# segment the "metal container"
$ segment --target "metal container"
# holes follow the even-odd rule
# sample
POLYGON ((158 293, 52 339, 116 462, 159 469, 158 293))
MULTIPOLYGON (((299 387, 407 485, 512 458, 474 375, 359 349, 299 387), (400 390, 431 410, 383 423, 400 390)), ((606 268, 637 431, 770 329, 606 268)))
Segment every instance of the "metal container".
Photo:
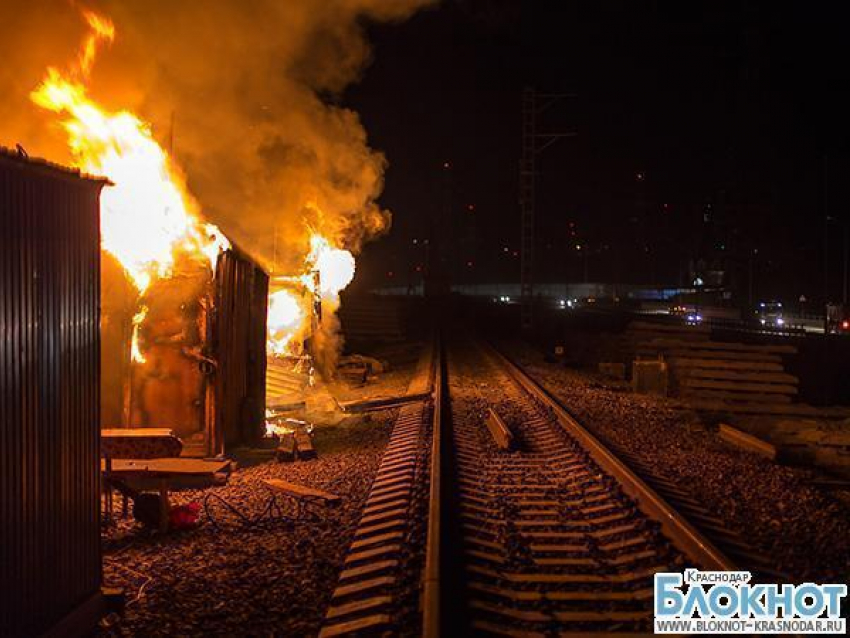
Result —
POLYGON ((0 148, 0 584, 0 636, 35 636, 45 633, 78 634, 92 630, 100 610, 101 560, 99 526, 99 196, 104 182, 0 148))
POLYGON ((211 348, 216 364, 213 383, 214 393, 214 408, 207 413, 215 425, 208 430, 217 438, 213 447, 219 453, 227 446, 256 444, 263 435, 265 416, 266 342, 267 311, 269 278, 267 274, 246 255, 234 248, 219 256, 214 283, 214 314, 211 326, 211 348))

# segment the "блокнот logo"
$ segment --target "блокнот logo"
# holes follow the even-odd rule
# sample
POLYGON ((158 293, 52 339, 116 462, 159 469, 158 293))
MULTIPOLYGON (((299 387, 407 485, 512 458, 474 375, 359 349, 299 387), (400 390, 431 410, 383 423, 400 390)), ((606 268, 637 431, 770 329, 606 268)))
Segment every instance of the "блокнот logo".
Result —
POLYGON ((657 573, 654 577, 654 630, 656 634, 827 634, 846 633, 846 621, 841 616, 841 601, 847 594, 847 584, 750 584, 751 574, 746 571, 702 571, 695 569, 688 569, 681 573, 657 573))

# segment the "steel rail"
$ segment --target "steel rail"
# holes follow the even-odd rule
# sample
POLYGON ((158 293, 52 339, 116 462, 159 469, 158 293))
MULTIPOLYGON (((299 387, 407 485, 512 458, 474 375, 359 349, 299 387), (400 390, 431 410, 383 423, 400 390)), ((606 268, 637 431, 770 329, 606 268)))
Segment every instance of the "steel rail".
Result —
POLYGON ((425 564, 423 578, 422 613, 422 638, 437 638, 441 635, 440 590, 441 536, 442 532, 441 517, 441 485, 442 405, 443 390, 445 379, 443 367, 442 344, 439 335, 435 338, 435 347, 433 377, 433 400, 432 433, 429 479, 429 498, 425 564))
POLYGON ((628 495, 634 498, 640 510, 661 524, 662 531, 681 551, 702 568, 712 570, 737 570, 736 565, 700 532, 686 520, 657 493, 621 461, 569 413, 557 399, 535 381, 516 364, 490 344, 480 340, 483 350, 500 363, 517 383, 550 410, 562 427, 581 444, 599 466, 617 480, 628 495))

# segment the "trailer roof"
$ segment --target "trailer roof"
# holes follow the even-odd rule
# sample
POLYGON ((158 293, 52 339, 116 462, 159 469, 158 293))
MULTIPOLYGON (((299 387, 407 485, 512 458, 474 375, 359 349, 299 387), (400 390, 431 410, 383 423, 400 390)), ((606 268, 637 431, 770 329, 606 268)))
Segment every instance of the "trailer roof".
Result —
POLYGON ((77 169, 68 167, 40 158, 31 158, 21 146, 14 150, 0 145, 0 164, 10 166, 17 166, 61 178, 69 178, 90 183, 99 187, 112 184, 107 178, 89 175, 77 169))

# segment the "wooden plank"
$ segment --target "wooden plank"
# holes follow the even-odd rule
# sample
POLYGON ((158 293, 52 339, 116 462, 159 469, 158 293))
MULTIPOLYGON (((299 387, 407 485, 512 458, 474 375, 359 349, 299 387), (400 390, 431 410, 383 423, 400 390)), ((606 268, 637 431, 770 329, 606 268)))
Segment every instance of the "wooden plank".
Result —
POLYGON ((686 368, 712 368, 729 370, 752 371, 785 372, 783 366, 780 364, 764 362, 736 361, 706 359, 686 358, 672 358, 668 359, 668 363, 673 367, 686 368))
POLYGON ((488 408, 488 415, 486 421, 487 427, 497 446, 503 450, 509 450, 513 447, 514 441, 513 434, 498 414, 492 408, 488 408))
MULTIPOLYGON (((212 475, 229 471, 231 466, 231 461, 227 460, 217 461, 210 461, 199 459, 181 457, 180 458, 140 459, 114 459, 111 463, 111 474, 115 476, 138 475, 174 476, 185 475, 212 475)), ((102 470, 106 465, 102 463, 102 470)))
POLYGON ((431 392, 424 392, 391 397, 381 397, 365 400, 345 402, 340 403, 341 409, 346 412, 361 412, 373 410, 386 409, 409 403, 425 400, 431 397, 431 392))
POLYGON ((720 424, 719 429, 719 434, 722 439, 740 448, 760 455, 772 460, 776 460, 776 448, 771 444, 758 438, 726 424, 720 424))
POLYGON ((850 418, 850 408, 831 407, 825 408, 820 408, 804 404, 772 404, 739 404, 729 403, 711 398, 702 398, 696 397, 680 407, 686 410, 692 409, 710 412, 720 412, 725 411, 733 413, 774 415, 785 416, 800 416, 830 419, 845 419, 850 418))
POLYGON ((323 501, 328 504, 337 504, 341 502, 341 497, 337 495, 318 489, 284 481, 280 479, 263 479, 263 483, 273 491, 278 491, 293 496, 304 498, 308 498, 323 501))
POLYGON ((101 438, 110 438, 114 437, 118 438, 129 437, 170 437, 174 436, 173 430, 168 428, 110 428, 101 430, 101 438))
POLYGON ((701 378, 760 383, 790 384, 794 385, 798 384, 798 378, 792 374, 757 371, 753 372, 744 371, 694 368, 687 368, 680 371, 678 376, 682 378, 701 378))
POLYGON ((679 347, 697 347, 708 350, 733 351, 759 352, 777 354, 789 354, 791 355, 799 353, 797 347, 792 345, 764 345, 746 344, 735 342, 723 342, 709 341, 705 342, 701 341, 697 343, 687 341, 665 338, 657 338, 652 340, 651 344, 670 347, 674 348, 679 347))
POLYGON ((798 391, 796 387, 791 385, 770 384, 758 383, 749 383, 734 381, 703 379, 684 378, 679 381, 680 386, 690 388, 720 390, 736 392, 750 392, 772 394, 781 394, 796 395, 798 391))
POLYGON ((275 416, 284 413, 304 409, 306 406, 306 402, 297 398, 293 393, 289 392, 279 395, 272 393, 270 396, 278 402, 268 404, 267 409, 275 416))
POLYGON ((746 361, 767 362, 781 364, 783 359, 778 355, 767 353, 729 352, 702 349, 699 345, 695 344, 690 348, 678 348, 672 349, 666 348, 653 348, 640 344, 637 350, 637 354, 645 354, 653 356, 657 353, 662 353, 667 357, 673 357, 697 359, 713 359, 725 361, 746 361))
POLYGON ((791 403, 791 397, 781 394, 738 393, 716 390, 705 390, 689 388, 683 388, 680 393, 683 397, 689 397, 694 396, 702 398, 717 399, 725 401, 740 402, 767 403, 774 404, 791 403))

